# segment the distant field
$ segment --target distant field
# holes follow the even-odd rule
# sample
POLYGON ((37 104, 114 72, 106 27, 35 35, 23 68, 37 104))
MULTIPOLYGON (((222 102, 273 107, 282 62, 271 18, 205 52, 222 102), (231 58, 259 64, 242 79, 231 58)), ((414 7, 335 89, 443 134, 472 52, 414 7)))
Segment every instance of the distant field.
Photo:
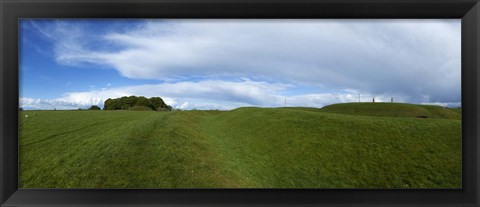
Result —
POLYGON ((226 111, 190 111, 168 112, 142 111, 21 111, 20 116, 20 188, 27 188, 461 188, 461 111, 432 106, 383 103, 334 104, 323 108, 259 108, 249 107, 226 111))

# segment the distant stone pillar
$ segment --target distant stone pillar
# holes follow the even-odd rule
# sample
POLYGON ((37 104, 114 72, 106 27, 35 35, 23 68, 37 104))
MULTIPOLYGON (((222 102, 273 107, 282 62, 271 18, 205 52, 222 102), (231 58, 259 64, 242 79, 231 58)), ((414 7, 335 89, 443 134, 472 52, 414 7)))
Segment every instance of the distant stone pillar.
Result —
POLYGON ((374 96, 372 102, 375 103, 375 98, 374 96))
POLYGON ((391 103, 393 103, 393 97, 391 97, 391 103))

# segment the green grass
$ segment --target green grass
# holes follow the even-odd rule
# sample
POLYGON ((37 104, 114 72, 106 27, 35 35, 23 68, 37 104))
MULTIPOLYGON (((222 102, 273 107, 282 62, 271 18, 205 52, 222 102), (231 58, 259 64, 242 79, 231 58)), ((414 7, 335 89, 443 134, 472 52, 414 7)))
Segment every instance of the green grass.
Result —
POLYGON ((447 108, 450 110, 461 115, 462 113, 462 112, 461 108, 447 108))
POLYGON ((356 115, 369 116, 394 117, 412 117, 423 116, 429 118, 461 119, 461 113, 460 109, 452 109, 439 106, 427 105, 420 105, 401 103, 344 103, 340 104, 335 104, 324 107, 318 111, 333 113, 356 115))
POLYGON ((155 111, 150 108, 145 106, 134 106, 132 107, 131 107, 127 110, 134 111, 155 111))
POLYGON ((225 111, 180 111, 176 112, 102 111, 34 111, 23 111, 20 116, 20 188, 27 188, 461 188, 461 121, 455 117, 428 118, 424 119, 397 116, 393 117, 378 116, 377 112, 371 116, 334 113, 312 108, 255 108, 251 107, 225 111))

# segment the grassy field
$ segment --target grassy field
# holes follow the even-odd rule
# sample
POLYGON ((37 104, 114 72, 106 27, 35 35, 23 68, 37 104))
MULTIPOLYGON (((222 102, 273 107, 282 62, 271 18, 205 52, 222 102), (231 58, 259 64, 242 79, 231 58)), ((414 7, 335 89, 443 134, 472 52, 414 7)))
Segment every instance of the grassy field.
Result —
POLYGON ((20 188, 27 188, 461 188, 461 112, 440 107, 405 104, 373 103, 334 104, 323 108, 240 108, 229 111, 188 111, 166 112, 144 111, 21 111, 20 116, 20 188), (429 118, 414 118, 422 115, 429 118))

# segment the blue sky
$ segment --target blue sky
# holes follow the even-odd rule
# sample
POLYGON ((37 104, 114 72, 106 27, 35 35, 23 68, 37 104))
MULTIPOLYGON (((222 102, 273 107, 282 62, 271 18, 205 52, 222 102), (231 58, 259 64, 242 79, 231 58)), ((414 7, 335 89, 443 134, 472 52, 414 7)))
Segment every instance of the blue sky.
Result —
POLYGON ((287 101, 287 106, 319 107, 340 102, 357 102, 359 93, 362 102, 371 101, 374 96, 377 101, 390 101, 391 96, 397 102, 428 104, 456 107, 461 104, 460 69, 460 20, 186 20, 111 20, 23 19, 20 23, 20 106, 26 109, 68 109, 87 108, 91 105, 102 105, 105 99, 133 95, 150 97, 159 96, 175 108, 188 109, 230 109, 243 106, 282 107, 287 101))

